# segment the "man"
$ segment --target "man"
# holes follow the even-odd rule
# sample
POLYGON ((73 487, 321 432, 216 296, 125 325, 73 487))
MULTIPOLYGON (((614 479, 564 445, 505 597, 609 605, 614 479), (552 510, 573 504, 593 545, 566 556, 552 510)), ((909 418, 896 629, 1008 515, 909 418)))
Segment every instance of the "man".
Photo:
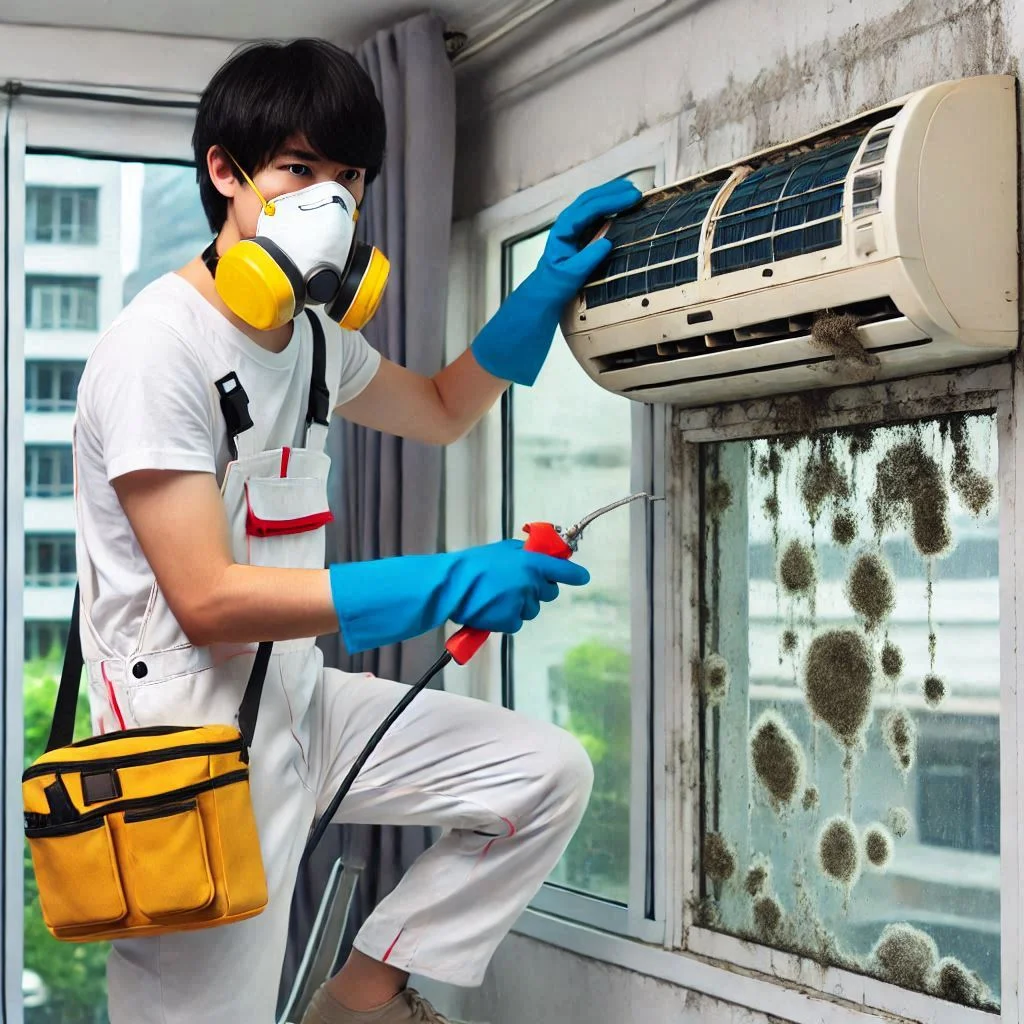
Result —
MULTIPOLYGON (((324 566, 327 458, 321 453, 326 431, 309 396, 325 386, 333 411, 357 424, 428 443, 447 444, 468 432, 511 382, 532 384, 550 347, 560 311, 611 249, 602 239, 578 251, 576 238, 597 220, 635 204, 641 194, 627 182, 613 182, 580 198, 558 219, 538 270, 508 300, 463 355, 430 379, 381 358, 355 330, 345 330, 317 305, 312 315, 289 316, 295 251, 338 244, 349 253, 356 208, 382 165, 385 137, 384 115, 368 78, 349 55, 319 40, 246 47, 217 72, 202 96, 193 139, 202 201, 216 239, 208 252, 142 290, 105 333, 86 367, 79 392, 75 437, 83 634, 95 730, 233 721, 258 641, 275 641, 251 753, 250 780, 270 898, 266 911, 242 924, 115 943, 108 970, 111 1024, 234 1022, 271 1024, 286 940, 289 905, 304 838, 369 737, 405 691, 400 684, 324 669, 314 637, 340 630, 349 651, 370 649, 427 632, 447 621, 514 633, 565 585, 585 585, 589 576, 581 566, 525 551, 517 540, 457 552, 324 566), (237 384, 245 391, 252 425, 227 419, 220 399, 237 384), (292 232, 286 246, 252 249, 259 233, 292 232)), ((493 951, 559 859, 585 810, 592 778, 591 763, 571 735, 482 702, 426 690, 387 734, 342 805, 337 821, 439 826, 445 831, 365 924, 342 971, 319 991, 303 1024, 395 1024, 443 1019, 406 984, 410 972, 469 987, 479 984, 493 951)))

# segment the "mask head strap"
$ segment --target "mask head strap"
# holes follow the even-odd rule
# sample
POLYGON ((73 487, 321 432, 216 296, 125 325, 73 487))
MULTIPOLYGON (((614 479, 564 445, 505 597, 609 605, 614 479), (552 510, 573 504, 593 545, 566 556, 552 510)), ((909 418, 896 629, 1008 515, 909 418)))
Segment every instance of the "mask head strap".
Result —
POLYGON ((274 203, 266 200, 251 178, 234 157, 223 145, 221 147, 243 178, 259 199, 263 207, 263 212, 268 216, 273 216, 276 210, 274 203))

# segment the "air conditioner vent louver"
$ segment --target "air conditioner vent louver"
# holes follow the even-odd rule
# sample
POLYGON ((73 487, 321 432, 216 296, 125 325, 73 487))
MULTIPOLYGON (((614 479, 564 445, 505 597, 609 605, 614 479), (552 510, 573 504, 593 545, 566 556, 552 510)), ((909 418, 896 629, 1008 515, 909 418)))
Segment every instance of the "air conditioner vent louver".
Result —
POLYGON ((718 185, 683 194, 667 194, 659 201, 615 219, 605 236, 613 242, 613 250, 604 268, 599 270, 594 284, 585 289, 586 305, 590 308, 690 283, 697 279, 697 254, 702 226, 709 208, 722 187, 718 185))
POLYGON ((666 342, 618 352, 596 359, 596 367, 600 373, 650 365, 709 353, 717 349, 755 346, 777 341, 808 335, 817 319, 825 315, 851 314, 862 324, 870 324, 898 318, 902 315, 890 297, 884 297, 843 306, 793 315, 786 318, 751 324, 728 331, 715 332, 699 337, 666 342))

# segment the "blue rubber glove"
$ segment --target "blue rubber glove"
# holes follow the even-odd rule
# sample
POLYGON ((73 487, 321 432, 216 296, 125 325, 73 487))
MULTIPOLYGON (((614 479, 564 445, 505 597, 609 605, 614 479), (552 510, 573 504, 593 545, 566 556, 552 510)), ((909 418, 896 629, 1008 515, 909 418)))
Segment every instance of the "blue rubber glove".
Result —
POLYGON ((582 249, 577 248, 580 234, 599 221, 634 206, 643 194, 627 179, 618 179, 585 192, 561 213, 551 228, 543 254, 537 268, 505 300, 471 345, 474 356, 482 368, 496 377, 526 386, 534 383, 544 363, 564 309, 612 250, 612 242, 605 238, 595 240, 582 249))
POLYGON ((433 630, 448 621, 494 632, 513 633, 539 614, 540 604, 557 598, 559 582, 580 587, 590 581, 589 572, 577 563, 525 550, 521 540, 510 540, 450 553, 416 555, 332 565, 329 570, 332 596, 345 646, 351 654, 400 642, 433 630))

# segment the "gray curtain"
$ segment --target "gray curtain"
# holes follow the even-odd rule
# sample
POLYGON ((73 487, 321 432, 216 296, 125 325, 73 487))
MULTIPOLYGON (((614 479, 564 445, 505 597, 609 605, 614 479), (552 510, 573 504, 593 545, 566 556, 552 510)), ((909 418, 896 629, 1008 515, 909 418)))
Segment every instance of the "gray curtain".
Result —
MULTIPOLYGON (((380 248, 391 261, 391 274, 382 306, 364 332, 369 341, 383 356, 430 377, 443 366, 455 145, 455 81, 444 44, 444 21, 426 13, 380 32, 357 49, 357 59, 370 75, 387 117, 387 149, 382 174, 369 188, 360 221, 362 237, 380 248)), ((328 562, 351 561, 438 551, 442 526, 442 451, 363 429, 336 419, 327 442, 332 459, 330 490, 335 522, 328 536, 328 562)), ((350 917, 343 957, 362 922, 433 839, 428 829, 360 826, 330 829, 296 888, 283 992, 297 968, 330 866, 342 854, 365 863, 350 917)), ((326 665, 412 683, 440 655, 443 638, 439 633, 377 651, 349 656, 339 636, 320 640, 326 665)))

